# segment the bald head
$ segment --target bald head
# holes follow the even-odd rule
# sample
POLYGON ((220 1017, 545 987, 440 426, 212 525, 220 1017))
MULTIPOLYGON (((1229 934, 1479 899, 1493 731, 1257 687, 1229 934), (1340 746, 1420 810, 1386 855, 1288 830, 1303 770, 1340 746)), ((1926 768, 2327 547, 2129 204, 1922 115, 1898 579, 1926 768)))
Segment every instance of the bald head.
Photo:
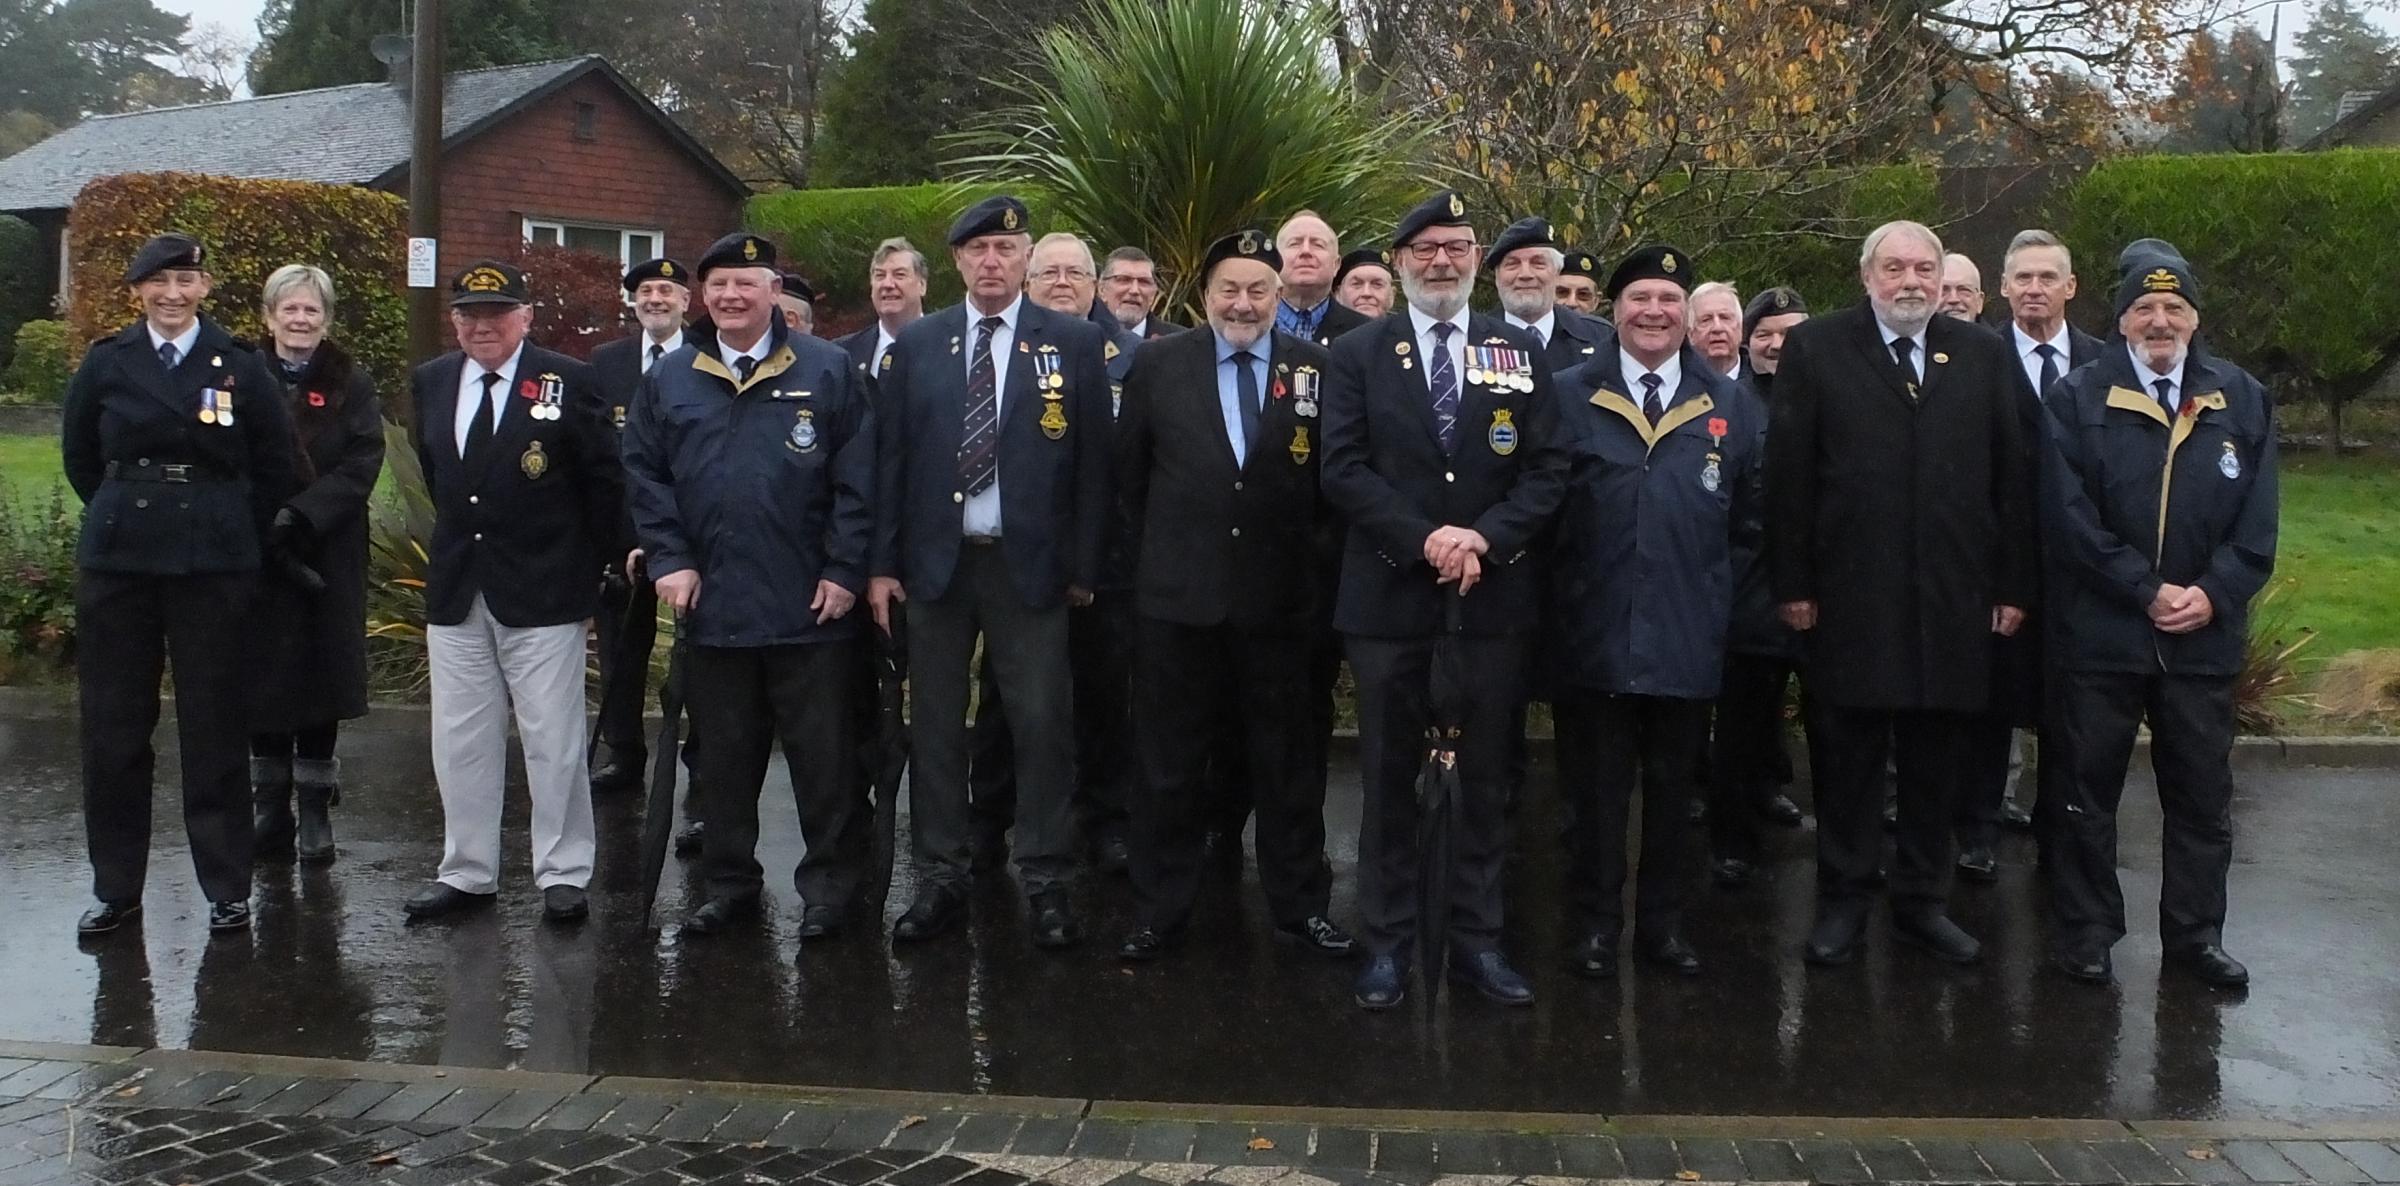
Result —
POLYGON ((1941 313, 1962 320, 1979 321, 1986 301, 1979 269, 1968 256, 1953 252, 1944 256, 1938 307, 1941 313))
POLYGON ((1304 210, 1292 216, 1276 231, 1276 244, 1283 261, 1281 276, 1285 299, 1297 308, 1306 309, 1323 302, 1330 294, 1341 254, 1338 237, 1328 223, 1314 212, 1304 210))

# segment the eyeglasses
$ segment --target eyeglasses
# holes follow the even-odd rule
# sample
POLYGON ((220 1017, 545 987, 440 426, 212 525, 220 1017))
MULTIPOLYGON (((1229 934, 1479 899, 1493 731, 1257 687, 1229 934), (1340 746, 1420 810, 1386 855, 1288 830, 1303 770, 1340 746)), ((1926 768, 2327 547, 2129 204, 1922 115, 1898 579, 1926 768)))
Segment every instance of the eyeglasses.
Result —
POLYGON ((1090 270, 1074 267, 1053 267, 1029 274, 1029 279, 1038 283, 1057 283, 1063 281, 1080 281, 1092 278, 1093 274, 1090 270))
POLYGON ((1403 248, 1415 262, 1424 263, 1431 262, 1438 255, 1445 254, 1453 261, 1463 261, 1473 257, 1479 246, 1473 239, 1441 243, 1413 242, 1403 248))

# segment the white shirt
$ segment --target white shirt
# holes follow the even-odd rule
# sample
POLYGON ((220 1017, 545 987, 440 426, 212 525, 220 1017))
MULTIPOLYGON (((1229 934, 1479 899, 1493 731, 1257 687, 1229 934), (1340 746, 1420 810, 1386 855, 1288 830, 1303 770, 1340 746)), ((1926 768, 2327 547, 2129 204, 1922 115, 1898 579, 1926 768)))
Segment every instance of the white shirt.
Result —
POLYGON ((1126 331, 1137 337, 1148 340, 1149 317, 1145 316, 1141 321, 1126 331))
POLYGON ((1648 410, 1645 405, 1646 389, 1640 378, 1645 374, 1656 374, 1661 378, 1660 393, 1662 409, 1673 405, 1680 384, 1681 374, 1680 353, 1671 355, 1655 369, 1646 368, 1621 347, 1618 352, 1621 372, 1629 389, 1627 393, 1634 403, 1647 414, 1648 410))
POLYGON ((176 356, 178 365, 189 358, 200 330, 200 322, 196 317, 192 324, 174 339, 161 338, 156 328, 145 323, 155 353, 159 347, 172 343, 176 349, 176 356))
POLYGON ((489 416, 495 436, 508 406, 512 380, 521 362, 524 347, 522 342, 500 369, 488 370, 471 357, 464 359, 461 371, 454 433, 459 455, 463 458, 473 417, 484 409, 484 387, 480 378, 486 374, 498 374, 502 381, 493 387, 489 416))
POLYGON ((663 341, 655 341, 648 338, 645 333, 640 353, 639 364, 641 373, 646 374, 654 360, 652 353, 654 348, 658 351, 657 358, 662 360, 665 355, 673 353, 684 345, 684 332, 679 328, 668 338, 663 341))
POLYGON ((1545 312, 1539 320, 1530 322, 1519 319, 1512 314, 1504 316, 1508 324, 1533 332, 1544 347, 1549 343, 1555 330, 1555 311, 1545 312))
POLYGON ((739 379, 742 373, 738 360, 747 357, 763 363, 772 342, 772 334, 770 326, 748 349, 735 349, 727 346, 720 337, 718 345, 721 360, 728 371, 739 379))
POLYGON ((2156 382, 2161 379, 2170 382, 2168 401, 2171 413, 2179 414, 2185 391, 2184 384, 2185 358, 2178 358, 2168 372, 2162 373, 2154 371, 2138 350, 2129 344, 2128 351, 2131 356, 2136 374, 2142 383, 2144 394, 2157 398, 2156 382))
POLYGON ((870 357, 869 369, 880 378, 882 361, 896 343, 896 337, 879 322, 877 328, 877 339, 870 357))
MULTIPOLYGON (((1021 294, 998 314, 1003 323, 993 330, 990 350, 995 379, 994 410, 996 427, 1005 412, 1005 389, 1015 332, 1025 299, 1021 294)), ((1000 484, 1003 472, 995 457, 994 482, 981 493, 968 498, 963 506, 962 531, 967 536, 998 536, 1002 534, 1000 484)), ((969 302, 964 309, 966 316, 965 334, 961 342, 965 373, 972 377, 976 337, 981 333, 980 322, 985 315, 969 302)))
POLYGON ((2043 389, 2041 379, 2043 360, 2037 349, 2040 345, 2049 344, 2055 351, 2055 368, 2058 376, 2064 376, 2073 366, 2070 349, 2070 336, 2066 323, 2062 321, 2056 334, 2046 342, 2034 340, 2018 325, 2012 321, 2011 334, 2029 383, 2039 397, 2046 397, 2048 393, 2043 389))
POLYGON ((1877 318, 1880 342, 1888 357, 1891 353, 1891 344, 1896 338, 1907 337, 1912 343, 1913 347, 1908 361, 1917 382, 1921 384, 1924 380, 1926 361, 1926 331, 1921 328, 1913 334, 1903 335, 1877 318))
MULTIPOLYGON (((1467 345, 1467 312, 1463 308, 1446 322, 1456 328, 1448 336, 1447 350, 1458 393, 1463 403, 1465 381, 1464 352, 1467 345)), ((1433 332, 1437 320, 1411 304, 1409 312, 1418 344, 1425 356, 1427 387, 1431 392, 1432 352, 1440 345, 1433 332)))

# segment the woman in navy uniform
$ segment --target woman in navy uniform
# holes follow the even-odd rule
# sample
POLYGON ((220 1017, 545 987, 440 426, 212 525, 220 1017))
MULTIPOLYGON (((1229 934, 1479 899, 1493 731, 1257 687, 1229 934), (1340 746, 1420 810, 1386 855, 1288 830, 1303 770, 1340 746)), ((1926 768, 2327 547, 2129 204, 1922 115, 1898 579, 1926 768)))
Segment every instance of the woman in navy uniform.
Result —
POLYGON ((172 655, 186 827, 212 930, 245 929, 250 915, 252 828, 246 772, 246 649, 243 629, 271 520, 295 485, 292 428, 269 367, 255 351, 200 315, 211 286, 202 246, 190 237, 167 233, 142 245, 124 277, 143 308, 143 318, 91 346, 65 394, 62 444, 65 475, 86 508, 77 554, 78 669, 85 812, 97 904, 77 924, 85 936, 112 932, 139 915, 149 847, 155 728, 161 672, 172 655))
POLYGON ((271 368, 298 435, 298 491, 273 514, 268 537, 308 570, 285 567, 271 573, 259 588, 259 650, 269 665, 268 675, 251 683, 251 768, 257 859, 325 864, 336 857, 329 809, 339 797, 336 743, 340 721, 366 715, 365 597, 368 553, 368 499, 381 473, 385 450, 382 416, 370 376, 325 334, 336 308, 332 280, 316 267, 292 263, 272 272, 262 291, 262 312, 272 338, 271 368))

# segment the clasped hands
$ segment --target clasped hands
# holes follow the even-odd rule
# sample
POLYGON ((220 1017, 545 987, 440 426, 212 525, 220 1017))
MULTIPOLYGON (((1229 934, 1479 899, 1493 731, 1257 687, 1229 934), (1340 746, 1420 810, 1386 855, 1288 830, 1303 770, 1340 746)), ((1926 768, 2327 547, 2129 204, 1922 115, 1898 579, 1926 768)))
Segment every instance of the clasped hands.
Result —
POLYGON ((1457 583, 1461 596, 1481 580, 1481 559, 1489 550, 1488 540, 1471 528, 1444 526, 1429 534, 1424 545, 1424 559, 1437 570, 1440 584, 1457 583))

